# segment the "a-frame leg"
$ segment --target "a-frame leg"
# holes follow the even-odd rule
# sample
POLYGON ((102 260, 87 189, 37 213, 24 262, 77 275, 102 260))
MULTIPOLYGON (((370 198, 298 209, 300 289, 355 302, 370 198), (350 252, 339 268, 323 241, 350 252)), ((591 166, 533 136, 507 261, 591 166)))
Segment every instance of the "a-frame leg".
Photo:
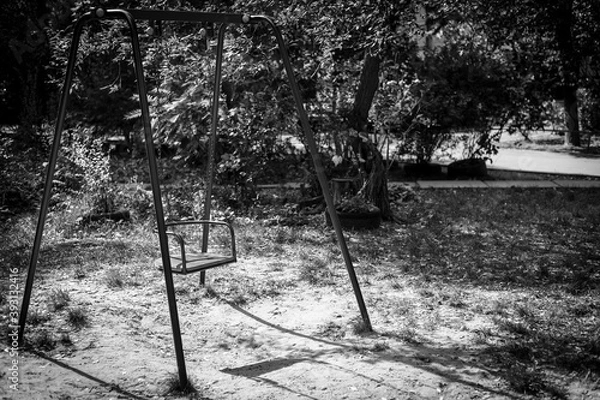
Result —
MULTIPOLYGON (((295 102, 297 110, 308 147, 326 203, 347 270, 359 308, 365 329, 371 331, 372 327, 368 313, 343 232, 339 218, 335 210, 335 205, 329 189, 328 183, 308 118, 306 111, 303 106, 302 99, 282 34, 278 27, 270 18, 262 16, 252 16, 248 20, 254 23, 263 22, 270 26, 277 42, 282 60, 295 102)), ((219 31, 217 54, 217 61, 213 105, 210 157, 214 157, 214 150, 213 146, 216 140, 216 128, 218 120, 218 108, 221 80, 221 63, 223 54, 224 24, 219 31)), ((206 215, 207 209, 210 213, 210 190, 212 186, 212 171, 209 171, 210 175, 204 208, 205 212, 205 219, 209 219, 209 215, 206 215)), ((203 249, 205 248, 208 238, 206 229, 203 238, 203 249)), ((204 285, 204 275, 201 275, 200 283, 204 285)), ((212 158, 209 162, 209 170, 212 164, 212 158)))
POLYGON ((153 140, 150 115, 144 76, 142 59, 136 25, 134 19, 128 12, 121 10, 113 10, 115 17, 120 17, 126 20, 129 26, 133 52, 136 77, 145 138, 146 150, 149 166, 151 183, 153 194, 159 240, 163 265, 163 272, 165 280, 175 350, 179 375, 179 383, 181 388, 187 388, 188 382, 176 300, 171 263, 169 255, 168 242, 166 231, 158 171, 153 140))
POLYGON ((316 143, 310 125, 307 114, 302 102, 302 98, 300 92, 289 57, 283 37, 279 28, 272 20, 266 17, 253 17, 254 20, 262 20, 270 26, 276 38, 282 60, 294 98, 307 145, 313 161, 316 172, 333 226, 335 231, 337 240, 345 262, 346 267, 353 289, 361 314, 365 330, 372 331, 372 327, 369 316, 356 275, 344 235, 340 221, 335 209, 335 205, 332 197, 316 143))
POLYGON ((54 175, 59 152, 66 113, 66 108, 70 89, 72 85, 74 71, 80 36, 85 23, 90 19, 90 16, 84 16, 78 20, 75 26, 67 67, 64 84, 61 95, 52 146, 46 173, 46 176, 42 198, 36 229, 33 246, 30 258, 23 298, 19 318, 19 342, 21 346, 24 345, 24 333, 38 259, 42 241, 45 222, 47 216, 50 198, 51 198, 54 175))

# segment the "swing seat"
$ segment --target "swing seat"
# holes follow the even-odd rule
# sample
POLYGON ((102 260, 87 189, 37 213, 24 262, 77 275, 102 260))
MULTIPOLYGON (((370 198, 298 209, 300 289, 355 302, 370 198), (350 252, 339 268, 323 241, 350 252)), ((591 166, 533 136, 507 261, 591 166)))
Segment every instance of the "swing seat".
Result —
MULTIPOLYGON (((173 238, 177 246, 173 255, 169 246, 169 255, 172 273, 184 275, 190 273, 202 271, 212 268, 236 262, 235 236, 232 226, 228 223, 220 221, 198 220, 194 221, 187 221, 166 223, 166 233, 168 238, 173 238), (210 226, 221 226, 225 228, 228 233, 230 244, 229 252, 223 251, 214 252, 210 251, 189 251, 189 243, 186 243, 185 236, 181 233, 175 232, 174 228, 184 226, 200 225, 206 229, 210 226)), ((162 270, 164 269, 162 257, 154 261, 154 265, 158 268, 162 270)))

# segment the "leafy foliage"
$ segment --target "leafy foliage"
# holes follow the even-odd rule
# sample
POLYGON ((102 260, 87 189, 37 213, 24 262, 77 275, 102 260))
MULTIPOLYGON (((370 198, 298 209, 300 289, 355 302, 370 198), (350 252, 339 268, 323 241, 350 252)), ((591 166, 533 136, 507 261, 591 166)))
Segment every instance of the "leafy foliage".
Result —
POLYGON ((599 82, 595 71, 600 61, 596 49, 600 39, 600 32, 596 22, 600 14, 600 5, 595 0, 555 0, 551 1, 531 0, 509 4, 499 1, 484 2, 476 0, 472 9, 474 18, 493 44, 511 49, 514 56, 513 62, 520 74, 532 76, 536 82, 535 89, 543 94, 546 99, 553 98, 565 101, 565 116, 569 132, 565 137, 567 142, 572 141, 573 145, 580 146, 578 101, 576 96, 577 90, 597 87, 599 82))
POLYGON ((343 213, 367 213, 378 212, 380 208, 378 208, 371 203, 366 201, 363 197, 359 196, 353 196, 347 199, 343 199, 340 203, 336 205, 336 211, 343 213))
MULTIPOLYGON (((404 155, 425 162, 452 139, 464 142, 465 156, 484 158, 495 152, 496 134, 501 127, 511 132, 541 127, 549 118, 548 100, 576 87, 585 88, 583 112, 585 129, 595 129, 594 106, 599 84, 593 72, 599 58, 590 49, 597 47, 599 31, 593 21, 600 11, 592 0, 503 2, 438 0, 363 2, 291 1, 111 0, 103 4, 109 7, 122 7, 258 13, 272 15, 284 32, 304 101, 325 159, 347 155, 349 129, 358 117, 381 152, 393 137, 404 155), (440 48, 424 49, 429 41, 440 41, 440 48), (365 84, 365 76, 376 77, 365 84)), ((217 150, 217 179, 232 186, 238 199, 251 198, 256 181, 281 179, 284 172, 305 176, 304 157, 287 139, 294 137, 303 142, 278 52, 265 26, 247 26, 228 29, 217 150)), ((139 22, 157 153, 196 166, 205 164, 213 85, 216 27, 211 24, 165 23, 139 22)), ((67 124, 79 136, 122 136, 133 155, 144 155, 129 41, 122 21, 96 21, 84 32, 67 124)), ((1 6, 9 13, 16 12, 22 25, 2 24, 1 37, 16 33, 31 48, 30 20, 43 30, 43 52, 20 54, 26 71, 45 70, 39 77, 43 89, 30 76, 17 78, 32 92, 43 94, 22 99, 27 108, 28 139, 44 136, 32 126, 51 116, 64 72, 73 20, 98 2, 90 0, 40 0, 33 6, 21 1, 1 6), (44 107, 31 103, 31 99, 44 100, 44 107), (51 18, 35 19, 46 10, 51 18)), ((7 107, 17 96, 19 85, 2 80, 0 104, 7 107)), ((6 75, 16 80, 15 70, 6 75)), ((12 50, 2 47, 2 55, 12 50)))

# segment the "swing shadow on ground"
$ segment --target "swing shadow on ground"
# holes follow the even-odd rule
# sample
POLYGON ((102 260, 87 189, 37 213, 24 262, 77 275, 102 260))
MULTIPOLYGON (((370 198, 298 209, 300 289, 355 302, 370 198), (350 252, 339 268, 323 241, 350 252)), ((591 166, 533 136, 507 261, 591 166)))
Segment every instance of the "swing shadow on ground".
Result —
MULTIPOLYGON (((351 344, 336 342, 300 333, 268 321, 252 313, 225 299, 220 299, 233 309, 243 315, 279 332, 333 347, 337 350, 329 350, 307 351, 305 357, 277 358, 270 360, 241 366, 237 368, 228 368, 221 370, 221 372, 263 382, 279 389, 283 389, 292 393, 298 394, 310 399, 316 399, 310 395, 298 393, 273 380, 260 376, 265 374, 289 367, 299 363, 314 363, 351 374, 359 378, 374 382, 400 392, 407 392, 401 388, 353 370, 318 359, 325 355, 339 353, 343 351, 368 352, 369 356, 362 359, 363 362, 374 364, 381 361, 404 364, 405 366, 438 376, 441 380, 462 385, 489 395, 504 396, 508 399, 515 399, 520 398, 512 393, 501 389, 487 387, 479 383, 466 380, 457 373, 450 372, 437 368, 432 364, 438 364, 442 366, 450 366, 456 369, 463 367, 470 367, 479 369, 491 376, 499 375, 485 366, 466 362, 461 360, 461 355, 448 349, 427 347, 421 344, 417 346, 408 346, 413 353, 413 357, 401 354, 390 349, 383 351, 369 351, 369 346, 363 346, 359 343, 351 344)), ((398 339, 394 334, 372 332, 363 336, 366 337, 398 339)))

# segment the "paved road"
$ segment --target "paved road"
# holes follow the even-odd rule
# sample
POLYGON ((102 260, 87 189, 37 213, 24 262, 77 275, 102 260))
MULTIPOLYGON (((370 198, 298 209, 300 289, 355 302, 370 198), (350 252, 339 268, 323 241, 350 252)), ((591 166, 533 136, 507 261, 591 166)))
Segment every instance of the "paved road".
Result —
POLYGON ((493 169, 500 169, 518 171, 544 173, 595 176, 600 177, 600 156, 581 156, 564 153, 539 151, 535 150, 528 150, 508 149, 502 148, 497 155, 492 157, 493 164, 488 164, 488 168, 493 169))
MULTIPOLYGON (((574 175, 578 175, 600 177, 600 155, 593 156, 593 155, 580 156, 567 153, 533 150, 522 150, 510 148, 500 148, 498 154, 492 157, 492 164, 488 164, 488 168, 516 171, 542 173, 574 175)), ((301 142, 297 139, 290 136, 293 145, 299 149, 303 149, 301 142)), ((444 160, 434 160, 443 164, 447 164, 451 161, 446 159, 444 160)), ((454 159, 460 159, 460 150, 454 159)))

